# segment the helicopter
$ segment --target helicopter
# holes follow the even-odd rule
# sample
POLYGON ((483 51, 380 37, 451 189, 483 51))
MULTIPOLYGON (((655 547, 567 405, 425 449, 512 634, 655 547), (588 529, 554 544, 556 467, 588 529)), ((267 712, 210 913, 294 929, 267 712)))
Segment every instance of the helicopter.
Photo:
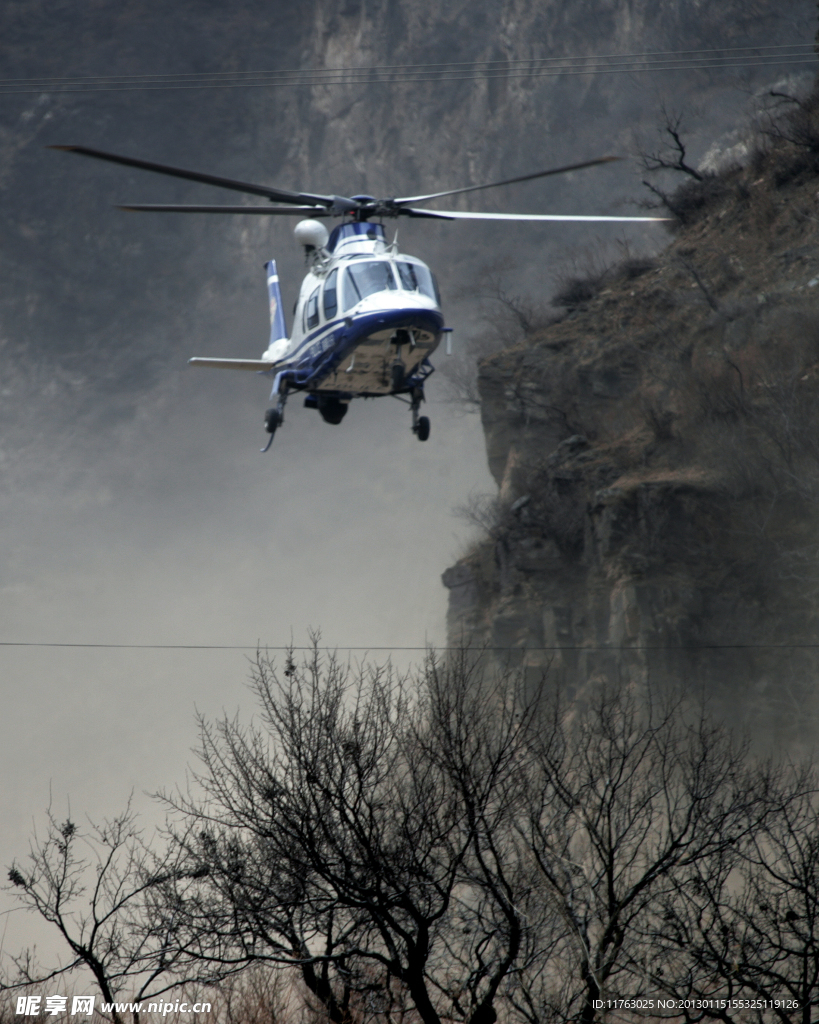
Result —
POLYGON ((268 451, 283 420, 289 394, 304 392, 304 406, 317 410, 326 423, 341 424, 353 399, 391 395, 410 405, 412 433, 422 442, 430 436, 430 420, 420 414, 426 380, 435 371, 429 358, 446 335, 449 353, 451 328, 445 326, 437 282, 430 268, 419 258, 399 252, 397 237, 388 245, 383 222, 400 216, 441 220, 479 220, 545 222, 656 222, 667 218, 547 214, 511 214, 422 208, 429 201, 576 171, 616 161, 620 157, 608 156, 498 181, 408 197, 379 199, 368 195, 343 196, 296 192, 217 176, 77 145, 55 145, 50 148, 261 197, 269 201, 263 206, 131 204, 118 209, 143 212, 302 216, 293 233, 305 252, 308 268, 295 307, 290 338, 287 333, 275 259, 265 263, 271 326, 269 344, 259 359, 191 357, 188 364, 208 368, 254 371, 274 378, 270 400, 276 402, 265 412, 264 423, 270 438, 262 452, 268 451), (335 217, 341 221, 330 233, 322 220, 335 217))

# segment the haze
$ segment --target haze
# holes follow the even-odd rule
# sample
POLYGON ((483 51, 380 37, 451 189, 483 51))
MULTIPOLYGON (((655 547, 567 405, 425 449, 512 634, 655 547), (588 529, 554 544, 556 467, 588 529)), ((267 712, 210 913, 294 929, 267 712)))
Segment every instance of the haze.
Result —
MULTIPOLYGON (((422 445, 410 434, 408 410, 392 399, 355 403, 342 426, 331 428, 293 399, 270 454, 260 455, 268 380, 186 368, 189 355, 258 356, 268 342, 263 260, 277 257, 288 311, 303 272, 290 221, 137 218, 110 209, 117 201, 222 201, 213 192, 44 150, 46 144, 85 144, 289 188, 403 195, 497 178, 628 148, 635 126, 652 129, 665 96, 688 97, 699 152, 732 124, 761 78, 793 70, 771 67, 742 75, 590 76, 493 85, 484 81, 357 90, 218 90, 0 94, 0 184, 5 202, 0 225, 2 399, 0 531, 0 676, 4 690, 0 863, 24 855, 30 833, 47 805, 100 819, 121 809, 131 792, 151 821, 150 792, 183 779, 195 738, 194 713, 249 712, 245 660, 255 648, 305 644, 309 628, 320 629, 324 645, 408 664, 445 641, 446 594, 439 577, 469 542, 469 531, 451 513, 473 491, 491 491, 479 419, 447 403, 440 373, 428 385, 432 438, 422 445), (209 649, 157 650, 137 645, 202 645, 209 649), (52 644, 136 645, 122 648, 39 646, 52 644)), ((685 3, 655 13, 649 1, 631 26, 618 18, 616 37, 586 37, 595 4, 555 4, 540 13, 492 2, 441 13, 425 2, 369 12, 363 4, 315 3, 311 9, 247 2, 231 8, 195 0, 169 11, 155 2, 95 3, 78 12, 53 12, 40 0, 16 0, 0 14, 2 79, 455 61, 502 54, 625 52, 706 45, 708 28, 677 19, 685 3)), ((401 248, 428 261, 439 275, 457 352, 465 353, 479 327, 486 268, 520 268, 503 278, 512 292, 543 294, 552 273, 589 247, 611 248, 623 232, 413 224, 401 227, 401 248)), ((520 186, 470 209, 625 213, 640 194, 637 173, 625 163, 598 175, 520 186)), ((809 41, 812 4, 769 4, 754 14, 766 41, 809 41)), ((2 949, 12 952, 40 932, 17 913, 9 918, 2 949)), ((626 236, 637 249, 662 245, 660 230, 626 236)), ((714 45, 752 45, 742 28, 714 45)))

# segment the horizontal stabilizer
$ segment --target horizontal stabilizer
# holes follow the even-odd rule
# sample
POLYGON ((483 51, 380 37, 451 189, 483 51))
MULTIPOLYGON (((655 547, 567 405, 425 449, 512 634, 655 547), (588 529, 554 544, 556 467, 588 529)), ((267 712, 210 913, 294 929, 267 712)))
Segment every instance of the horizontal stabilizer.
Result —
POLYGON ((261 372, 273 368, 274 362, 267 360, 194 357, 188 360, 188 364, 212 368, 240 370, 261 372))

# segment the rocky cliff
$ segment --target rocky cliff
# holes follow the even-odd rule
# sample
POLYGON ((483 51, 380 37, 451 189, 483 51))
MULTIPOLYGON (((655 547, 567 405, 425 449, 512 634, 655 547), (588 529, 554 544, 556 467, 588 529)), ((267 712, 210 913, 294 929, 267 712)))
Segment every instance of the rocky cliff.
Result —
POLYGON ((556 300, 564 315, 480 364, 479 388, 488 459, 499 495, 473 499, 467 513, 481 529, 482 540, 442 577, 450 592, 450 640, 488 646, 499 660, 510 659, 574 692, 596 679, 627 678, 650 686, 675 682, 707 692, 726 714, 780 735, 816 727, 815 645, 819 640, 817 609, 819 515, 819 103, 815 94, 764 120, 745 167, 689 179, 664 205, 674 233, 670 245, 655 259, 629 260, 585 279, 567 280, 556 300))

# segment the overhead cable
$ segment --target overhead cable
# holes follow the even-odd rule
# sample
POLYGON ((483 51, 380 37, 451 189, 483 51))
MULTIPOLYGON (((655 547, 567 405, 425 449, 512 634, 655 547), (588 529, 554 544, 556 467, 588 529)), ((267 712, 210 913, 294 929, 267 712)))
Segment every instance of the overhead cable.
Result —
POLYGON ((782 44, 777 46, 667 51, 625 54, 585 55, 540 58, 491 60, 429 64, 407 64, 274 70, 72 77, 12 78, 0 79, 0 95, 83 93, 104 92, 243 88, 343 86, 554 77, 562 75, 581 75, 678 71, 743 69, 752 67, 815 64, 816 56, 809 44, 782 44))
MULTIPOLYGON (((335 651, 401 652, 444 651, 518 652, 563 652, 604 651, 615 652, 640 651, 761 650, 819 650, 819 643, 730 643, 716 644, 699 644, 653 645, 649 644, 619 645, 540 645, 510 646, 480 645, 379 646, 362 645, 354 646, 327 645, 327 649, 335 651)), ((195 651, 310 651, 316 649, 311 645, 270 645, 259 642, 255 644, 155 644, 0 641, 0 648, 32 648, 195 651)))

